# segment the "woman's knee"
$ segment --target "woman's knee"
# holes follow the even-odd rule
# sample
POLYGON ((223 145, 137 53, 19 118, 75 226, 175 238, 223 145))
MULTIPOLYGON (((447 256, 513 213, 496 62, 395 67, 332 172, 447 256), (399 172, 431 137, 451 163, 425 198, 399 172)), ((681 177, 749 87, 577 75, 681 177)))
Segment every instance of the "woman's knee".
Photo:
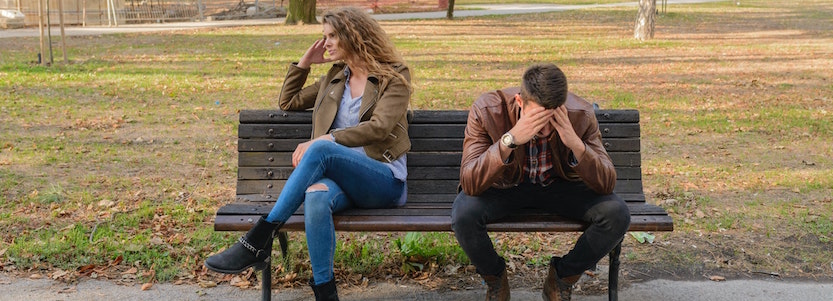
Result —
POLYGON ((336 145, 334 142, 325 140, 316 140, 308 147, 304 155, 305 157, 308 155, 315 156, 323 154, 332 153, 331 148, 336 145))
POLYGON ((320 182, 317 182, 307 188, 305 195, 304 208, 305 216, 316 216, 321 214, 332 215, 332 204, 331 199, 333 198, 330 187, 324 183, 320 182))

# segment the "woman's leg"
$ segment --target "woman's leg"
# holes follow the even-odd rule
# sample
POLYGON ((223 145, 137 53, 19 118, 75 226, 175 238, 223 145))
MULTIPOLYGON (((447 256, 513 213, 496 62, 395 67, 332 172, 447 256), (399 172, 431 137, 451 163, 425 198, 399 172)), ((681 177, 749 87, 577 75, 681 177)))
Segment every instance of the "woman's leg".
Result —
POLYGON ((320 285, 333 280, 333 261, 336 245, 336 239, 332 215, 336 212, 352 207, 349 200, 339 186, 332 180, 325 178, 307 188, 305 195, 304 207, 305 229, 307 242, 313 275, 313 285, 320 285))
POLYGON ((285 222, 300 206, 304 201, 305 193, 308 187, 326 177, 337 183, 357 207, 370 208, 391 206, 398 200, 405 183, 394 178, 389 168, 384 164, 346 147, 330 141, 317 141, 309 147, 298 165, 290 176, 280 194, 276 203, 265 220, 272 222, 285 222))

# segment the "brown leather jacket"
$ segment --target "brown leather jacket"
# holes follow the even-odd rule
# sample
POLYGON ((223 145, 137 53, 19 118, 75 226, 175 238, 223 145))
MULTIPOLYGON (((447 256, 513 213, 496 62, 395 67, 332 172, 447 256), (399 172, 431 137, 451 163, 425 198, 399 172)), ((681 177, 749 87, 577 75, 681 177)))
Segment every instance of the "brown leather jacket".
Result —
MULTIPOLYGON (((474 102, 469 112, 465 134, 460 175, 462 191, 469 195, 479 195, 491 187, 503 189, 515 186, 523 181, 523 164, 526 160, 528 151, 525 145, 521 145, 514 150, 507 163, 502 162, 499 151, 499 138, 515 125, 520 116, 520 109, 513 97, 520 89, 516 87, 485 93, 474 102)), ((557 177, 571 181, 583 181, 592 189, 600 194, 611 194, 616 182, 616 172, 609 156, 603 146, 594 110, 591 103, 569 92, 566 104, 570 121, 577 134, 586 143, 586 151, 581 161, 574 165, 570 164, 571 150, 563 144, 557 134, 552 135, 549 143, 553 153, 553 171, 557 177)))
MULTIPOLYGON (((360 107, 360 117, 358 126, 331 132, 336 142, 349 147, 363 146, 368 156, 382 162, 392 162, 410 150, 411 145, 408 133, 407 115, 410 99, 410 91, 408 85, 395 77, 380 77, 370 74, 366 85, 360 107)), ((347 64, 341 63, 334 64, 325 76, 307 87, 303 87, 311 70, 300 68, 294 63, 289 68, 281 91, 279 104, 280 108, 287 111, 313 109, 313 131, 311 139, 328 133, 335 117, 345 89, 346 78, 344 72, 347 64)), ((397 65, 395 69, 410 82, 410 72, 406 65, 397 65)))

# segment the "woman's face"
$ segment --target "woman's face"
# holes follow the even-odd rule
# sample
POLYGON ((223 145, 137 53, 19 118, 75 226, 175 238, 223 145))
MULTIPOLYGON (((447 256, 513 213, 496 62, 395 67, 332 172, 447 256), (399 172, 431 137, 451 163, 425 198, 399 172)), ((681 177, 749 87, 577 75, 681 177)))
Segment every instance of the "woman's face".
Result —
POLYGON ((328 54, 330 59, 337 60, 343 60, 345 55, 343 50, 339 46, 339 39, 333 27, 327 23, 323 23, 323 34, 325 42, 324 47, 328 54))

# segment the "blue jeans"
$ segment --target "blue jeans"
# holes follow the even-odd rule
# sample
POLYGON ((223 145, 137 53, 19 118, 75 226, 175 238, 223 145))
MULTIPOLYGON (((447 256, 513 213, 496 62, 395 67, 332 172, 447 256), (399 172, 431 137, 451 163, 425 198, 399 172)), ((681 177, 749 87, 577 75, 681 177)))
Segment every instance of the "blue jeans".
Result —
POLYGON ((354 207, 363 208, 385 208, 394 206, 402 194, 405 183, 395 177, 387 165, 349 148, 330 141, 316 141, 309 146, 302 159, 289 177, 266 221, 273 223, 286 221, 304 203, 305 231, 315 285, 326 283, 333 279, 333 261, 336 244, 332 214, 354 207), (309 188, 315 184, 323 184, 326 188, 309 188))

